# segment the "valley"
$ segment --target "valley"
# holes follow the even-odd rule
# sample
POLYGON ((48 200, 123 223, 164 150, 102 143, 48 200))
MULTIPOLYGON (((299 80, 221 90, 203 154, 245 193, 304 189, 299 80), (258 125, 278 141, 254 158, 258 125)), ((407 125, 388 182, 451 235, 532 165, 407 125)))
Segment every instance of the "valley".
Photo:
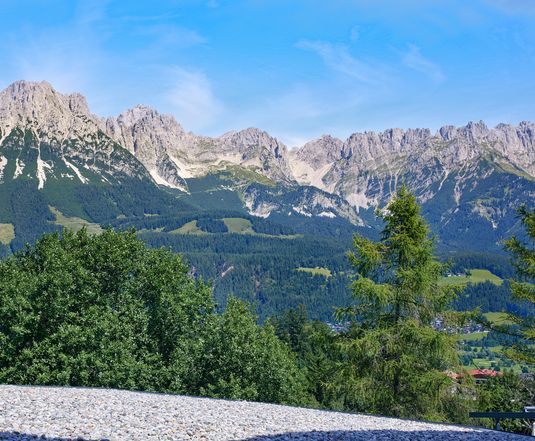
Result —
POLYGON ((251 128, 214 138, 188 133, 174 118, 142 105, 114 117, 101 118, 91 113, 83 96, 79 94, 62 95, 46 82, 36 83, 19 81, 0 93, 0 255, 7 255, 34 241, 43 233, 85 227, 93 234, 108 226, 120 230, 136 228, 140 238, 153 247, 165 246, 184 255, 197 277, 212 281, 217 301, 223 308, 230 293, 254 303, 262 320, 304 303, 311 318, 333 321, 333 306, 346 306, 351 300, 347 289, 353 273, 345 255, 354 233, 377 239, 380 228, 373 211, 382 208, 403 181, 416 195, 436 237, 437 248, 443 259, 461 265, 471 255, 470 266, 458 267, 458 273, 477 267, 469 277, 450 277, 443 283, 470 284, 473 294, 459 303, 474 305, 481 296, 491 299, 486 305, 508 309, 508 302, 497 295, 498 284, 511 273, 499 241, 520 231, 515 209, 535 200, 535 125, 525 121, 516 126, 502 124, 492 129, 479 122, 457 128, 446 125, 435 134, 426 129, 355 133, 344 141, 327 135, 291 150, 266 132, 251 128), (495 266, 487 261, 494 255, 504 273, 494 276, 495 266))

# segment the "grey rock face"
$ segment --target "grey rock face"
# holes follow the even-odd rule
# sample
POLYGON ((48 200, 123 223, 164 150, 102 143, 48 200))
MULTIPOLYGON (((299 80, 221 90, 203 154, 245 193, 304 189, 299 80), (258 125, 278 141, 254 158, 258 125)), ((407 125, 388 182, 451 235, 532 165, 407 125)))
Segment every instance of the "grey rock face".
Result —
POLYGON ((310 184, 345 197, 353 206, 367 208, 377 206, 384 202, 401 182, 411 183, 411 188, 418 193, 422 202, 432 198, 434 193, 425 190, 455 174, 459 182, 477 177, 469 172, 477 169, 476 165, 484 161, 529 177, 535 177, 535 124, 524 121, 517 126, 501 124, 491 130, 482 122, 474 123, 470 122, 464 127, 443 126, 434 136, 428 129, 390 129, 381 133, 369 132, 352 134, 345 142, 334 142, 327 137, 308 143, 292 154, 294 160, 292 167, 297 180, 303 184, 310 184))
POLYGON ((77 132, 97 131, 99 127, 98 119, 89 113, 85 98, 79 94, 63 95, 55 91, 49 83, 44 82, 36 83, 19 80, 0 92, 0 127, 5 134, 15 127, 31 127, 50 137, 61 137, 77 132))
POLYGON ((174 118, 167 115, 161 115, 153 109, 143 106, 138 106, 121 114, 115 118, 108 118, 105 123, 106 133, 137 157, 149 171, 154 180, 159 184, 167 185, 175 188, 184 189, 186 185, 183 176, 186 174, 178 160, 171 156, 174 149, 181 144, 186 146, 188 142, 188 136, 174 118))
POLYGON ((250 166, 257 171, 274 180, 280 182, 290 183, 294 181, 290 167, 287 147, 282 143, 265 132, 255 128, 249 128, 241 131, 228 133, 216 139, 216 145, 224 152, 229 155, 239 153, 240 157, 238 164, 243 165, 250 166))
MULTIPOLYGON (((85 182, 84 169, 100 174, 105 181, 117 172, 139 177, 150 177, 158 184, 187 191, 186 179, 226 170, 243 177, 252 172, 290 190, 297 185, 312 186, 337 197, 331 199, 316 192, 314 204, 309 197, 295 196, 296 209, 306 211, 306 206, 317 206, 313 211, 329 216, 333 210, 355 220, 355 215, 343 205, 347 203, 356 210, 372 208, 384 205, 403 181, 415 192, 421 203, 429 202, 447 187, 447 197, 457 204, 485 178, 495 170, 533 180, 535 176, 535 123, 523 122, 516 126, 504 124, 489 129, 483 122, 471 122, 463 127, 444 126, 434 134, 428 129, 390 129, 383 132, 354 133, 345 141, 326 135, 307 143, 298 149, 290 151, 279 140, 256 128, 227 133, 219 137, 205 137, 186 132, 171 115, 163 115, 146 106, 138 106, 115 117, 101 119, 90 113, 84 97, 79 94, 62 95, 45 82, 37 83, 18 81, 0 93, 0 145, 9 141, 11 150, 22 148, 23 141, 7 140, 8 136, 17 128, 32 134, 37 155, 28 155, 30 161, 37 161, 33 166, 12 153, 11 157, 0 152, 0 179, 7 179, 7 170, 16 177, 32 169, 42 188, 47 176, 54 175, 56 164, 41 154, 43 144, 63 163, 63 175, 85 182)), ((506 214, 476 200, 470 210, 490 220, 493 226, 506 214)), ((245 201, 252 211, 265 215, 275 206, 286 206, 252 197, 253 191, 245 201)))
POLYGON ((278 182, 289 183, 293 181, 292 175, 288 161, 287 147, 265 132, 253 128, 225 134, 217 138, 204 137, 185 132, 172 116, 160 114, 152 108, 138 106, 114 118, 108 118, 106 122, 106 130, 109 136, 128 149, 146 166, 157 183, 179 188, 185 188, 184 178, 201 176, 213 171, 222 170, 230 166, 239 166, 252 170, 278 182))
POLYGON ((43 189, 48 178, 65 178, 79 181, 84 184, 95 178, 106 182, 122 174, 142 179, 148 175, 140 162, 104 133, 104 126, 100 120, 89 112, 85 98, 79 94, 64 95, 57 92, 46 82, 37 83, 24 81, 19 81, 0 92, 0 155, 5 169, 14 170, 11 176, 3 175, 3 180, 16 179, 22 175, 38 180, 38 188, 43 189))

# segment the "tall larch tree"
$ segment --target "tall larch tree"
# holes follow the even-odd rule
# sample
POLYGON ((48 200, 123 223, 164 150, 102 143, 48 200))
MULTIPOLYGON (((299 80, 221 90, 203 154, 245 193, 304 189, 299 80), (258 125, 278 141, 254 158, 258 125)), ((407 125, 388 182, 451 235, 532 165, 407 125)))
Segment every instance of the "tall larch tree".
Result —
POLYGON ((435 258, 433 241, 415 196, 403 185, 383 212, 377 212, 385 225, 378 243, 356 234, 353 242, 354 250, 348 254, 357 274, 352 286, 355 305, 338 311, 339 317, 350 317, 353 325, 341 344, 347 359, 341 365, 340 390, 344 393, 347 406, 356 410, 405 417, 441 420, 456 418, 450 414, 459 408, 452 403, 459 400, 462 394, 452 392, 456 387, 446 372, 460 368, 454 337, 434 326, 437 321, 444 323, 454 318, 454 314, 447 309, 456 295, 456 288, 440 283, 447 268, 435 258))
MULTIPOLYGON (((504 243, 506 248, 511 254, 514 261, 514 265, 519 276, 518 280, 511 280, 511 290, 514 298, 519 301, 530 304, 531 308, 525 308, 532 311, 535 306, 535 209, 530 209, 526 207, 522 207, 519 211, 521 221, 526 230, 528 238, 531 244, 525 242, 514 236, 504 243)), ((522 338, 510 348, 505 352, 513 359, 519 362, 535 365, 535 315, 529 313, 524 315, 510 315, 510 319, 514 323, 512 331, 522 338)))

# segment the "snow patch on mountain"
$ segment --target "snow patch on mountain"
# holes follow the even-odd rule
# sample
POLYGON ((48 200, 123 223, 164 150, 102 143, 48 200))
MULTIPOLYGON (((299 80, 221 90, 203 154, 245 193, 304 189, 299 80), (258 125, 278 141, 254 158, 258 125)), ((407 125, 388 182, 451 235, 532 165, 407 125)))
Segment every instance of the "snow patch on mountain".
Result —
POLYGON ((8 161, 5 157, 0 155, 0 182, 3 180, 4 170, 7 165, 8 161))
POLYGON ((25 167, 25 163, 21 160, 18 158, 16 158, 16 165, 13 177, 13 179, 17 179, 18 177, 22 175, 23 172, 25 167))
POLYGON ((38 189, 40 190, 44 188, 47 177, 46 176, 46 170, 52 170, 52 166, 46 162, 42 160, 39 155, 37 159, 37 169, 38 189))
POLYGON ((88 179, 84 177, 77 167, 68 161, 64 158, 63 157, 63 161, 67 167, 68 167, 75 173, 78 178, 82 183, 82 184, 86 184, 90 181, 88 179))

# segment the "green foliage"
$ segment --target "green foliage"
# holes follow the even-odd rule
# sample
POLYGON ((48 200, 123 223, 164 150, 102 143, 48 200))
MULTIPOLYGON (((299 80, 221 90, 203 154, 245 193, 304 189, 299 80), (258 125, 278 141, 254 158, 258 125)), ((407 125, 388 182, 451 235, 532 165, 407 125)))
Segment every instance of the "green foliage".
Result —
POLYGON ((39 240, 34 248, 29 248, 0 263, 0 338, 2 342, 0 356, 0 381, 33 384, 66 384, 80 386, 103 386, 159 390, 165 386, 166 375, 158 375, 170 358, 178 341, 194 334, 203 316, 213 308, 209 288, 187 277, 188 269, 179 257, 163 250, 149 250, 130 233, 117 234, 109 230, 98 236, 89 236, 84 229, 75 234, 48 235, 39 240))
POLYGON ((30 181, 21 180, 11 184, 10 210, 14 226, 15 237, 11 242, 11 249, 21 249, 27 243, 33 243, 45 232, 51 232, 59 229, 50 223, 55 219, 48 207, 46 200, 43 194, 39 192, 36 185, 30 181))
POLYGON ((224 313, 216 318, 213 329, 207 336, 198 364, 204 367, 203 374, 198 381, 198 390, 202 395, 292 404, 307 404, 307 399, 303 374, 297 367, 292 353, 275 335, 272 327, 268 325, 261 327, 256 325, 255 318, 246 304, 234 298, 230 298, 224 313))
POLYGON ((188 276, 189 269, 178 255, 164 249, 149 249, 131 232, 116 233, 111 230, 92 236, 83 229, 76 233, 44 235, 36 244, 0 262, 0 383, 13 383, 107 387, 175 392, 292 403, 304 400, 304 388, 295 362, 288 350, 275 336, 271 328, 256 326, 254 317, 242 303, 231 301, 226 312, 221 316, 214 313, 214 304, 210 287, 188 276))
POLYGON ((478 309, 483 313, 501 311, 512 312, 521 314, 532 313, 535 311, 535 305, 531 306, 525 303, 520 304, 511 299, 510 284, 506 279, 502 285, 496 285, 490 282, 486 282, 475 284, 470 283, 464 287, 463 291, 459 295, 452 304, 455 310, 462 311, 466 311, 478 309))
POLYGON ((304 307, 287 311, 280 317, 272 317, 269 322, 273 326, 278 337, 288 345, 297 356, 299 366, 305 373, 309 393, 320 407, 339 410, 346 410, 337 390, 331 386, 332 378, 336 375, 339 368, 338 364, 342 359, 342 355, 337 344, 338 336, 324 323, 317 321, 309 321, 304 307))
POLYGON ((201 230, 208 233, 227 233, 228 231, 227 225, 221 220, 217 219, 202 218, 197 221, 197 227, 201 230))
MULTIPOLYGON (((431 322, 438 317, 446 320, 450 315, 446 309, 456 294, 456 288, 439 283, 446 269, 433 255, 433 243, 429 236, 429 229, 421 215, 415 197, 403 186, 381 216, 385 224, 379 243, 359 236, 354 237, 354 251, 348 255, 358 275, 351 287, 357 304, 338 313, 353 319, 353 325, 341 343, 347 361, 341 364, 338 385, 347 406, 356 410, 404 417, 446 420, 452 409, 452 382, 445 372, 459 367, 455 338, 432 327, 431 322)), ((460 402, 463 394, 457 394, 460 402)))
MULTIPOLYGON (((513 296, 517 301, 535 305, 535 210, 522 207, 519 212, 522 223, 526 230, 528 239, 531 243, 526 244, 514 236, 505 243, 506 249, 512 254, 514 261, 514 265, 519 276, 519 280, 511 280, 511 289, 513 296)), ((512 329, 505 331, 514 332, 520 335, 522 340, 511 347, 507 352, 510 357, 521 362, 535 365, 535 314, 519 315, 510 314, 510 318, 513 322, 512 329)))
MULTIPOLYGON (((484 412, 522 412, 525 405, 529 405, 535 402, 535 381, 531 378, 522 378, 518 375, 511 372, 505 372, 503 375, 491 378, 478 386, 478 397, 477 402, 478 410, 484 412)), ((530 434, 530 425, 528 421, 516 420, 505 420, 501 422, 502 430, 520 433, 530 434)), ((493 424, 493 421, 477 421, 478 424, 485 423, 491 428, 493 424)))
MULTIPOLYGON (((306 237, 297 237, 293 239, 245 234, 173 234, 152 231, 140 233, 139 237, 152 247, 170 247, 173 251, 182 253, 192 267, 205 278, 213 280, 215 300, 223 309, 227 297, 233 294, 249 303, 254 304, 262 321, 270 316, 282 314, 285 310, 296 308, 303 303, 309 309, 311 318, 333 321, 333 306, 347 306, 351 299, 347 287, 349 283, 348 266, 343 243, 331 239, 306 237), (329 278, 312 276, 308 273, 294 270, 298 267, 308 268, 328 267, 332 274, 329 278)), ((154 227, 160 226, 156 218, 150 218, 146 221, 154 221, 154 227)))

